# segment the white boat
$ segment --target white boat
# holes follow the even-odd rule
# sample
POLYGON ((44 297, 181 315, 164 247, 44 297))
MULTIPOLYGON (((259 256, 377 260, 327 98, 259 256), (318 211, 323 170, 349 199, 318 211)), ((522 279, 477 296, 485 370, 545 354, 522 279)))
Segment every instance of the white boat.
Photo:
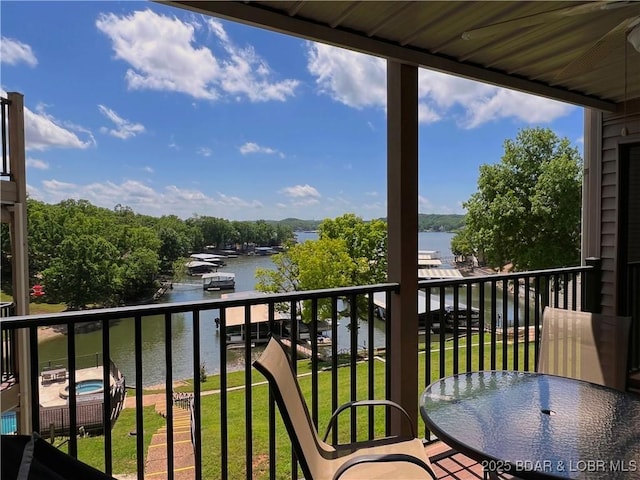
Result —
POLYGON ((235 289, 235 274, 230 272, 211 272, 209 273, 205 273, 202 275, 203 287, 204 290, 216 290, 235 289))

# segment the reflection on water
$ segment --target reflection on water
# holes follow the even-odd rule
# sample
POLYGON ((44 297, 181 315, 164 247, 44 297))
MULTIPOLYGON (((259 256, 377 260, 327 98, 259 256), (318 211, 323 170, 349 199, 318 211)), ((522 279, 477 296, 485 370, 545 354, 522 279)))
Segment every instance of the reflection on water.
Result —
MULTIPOLYGON (((164 316, 153 316, 142 319, 142 377, 144 386, 158 385, 164 381, 166 373, 165 348, 165 327, 164 316)), ((172 373, 174 380, 192 378, 199 373, 199 365, 194 366, 193 349, 193 317, 191 313, 171 315, 172 373)), ((136 385, 134 348, 135 322, 130 318, 111 321, 110 329, 111 358, 125 375, 129 385, 136 385)), ((219 373, 220 339, 213 320, 219 316, 217 309, 200 312, 200 362, 204 364, 207 374, 219 373)), ((236 273, 236 292, 255 290, 255 269, 260 268, 272 268, 273 264, 269 256, 243 256, 227 259, 227 266, 221 270, 236 273)), ((161 301, 165 303, 221 298, 221 291, 204 292, 199 277, 193 277, 175 285, 161 301)), ((66 336, 58 336, 42 342, 39 346, 39 362, 63 363, 62 359, 66 359, 67 345, 66 336)), ((99 329, 76 334, 76 347, 77 357, 92 356, 102 351, 102 335, 99 329)), ((450 255, 449 245, 452 233, 420 233, 419 248, 439 250, 444 257, 450 255)), ((245 353, 242 349, 228 349, 228 371, 244 369, 245 353)), ((349 320, 340 318, 338 328, 338 351, 350 348, 350 331, 347 327, 349 320)), ((384 323, 377 319, 374 328, 374 340, 376 348, 384 345, 384 323)), ((367 347, 367 322, 361 321, 358 334, 358 347, 367 347)), ((301 240, 317 238, 317 234, 307 233, 301 235, 301 240)), ((252 349, 252 360, 258 357, 261 351, 259 347, 252 349)))

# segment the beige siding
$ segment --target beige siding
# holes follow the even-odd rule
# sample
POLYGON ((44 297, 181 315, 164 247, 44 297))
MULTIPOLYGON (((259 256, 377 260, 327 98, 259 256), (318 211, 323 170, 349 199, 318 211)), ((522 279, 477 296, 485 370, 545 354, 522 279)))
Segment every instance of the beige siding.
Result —
POLYGON ((628 103, 625 117, 622 107, 617 113, 604 113, 602 120, 602 144, 601 197, 600 255, 602 262, 602 313, 609 314, 616 314, 618 309, 616 286, 618 273, 617 268, 618 222, 619 202, 618 193, 618 161, 620 144, 630 142, 640 142, 640 98, 628 103), (626 137, 621 136, 622 128, 625 124, 629 133, 626 137))

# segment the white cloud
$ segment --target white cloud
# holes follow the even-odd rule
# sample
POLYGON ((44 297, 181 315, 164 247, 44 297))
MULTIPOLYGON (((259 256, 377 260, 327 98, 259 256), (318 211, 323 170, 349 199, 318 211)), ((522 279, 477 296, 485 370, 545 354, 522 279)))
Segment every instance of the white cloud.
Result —
POLYGON ((272 155, 277 155, 281 158, 285 158, 285 155, 277 150, 269 147, 261 146, 256 143, 252 142, 248 142, 239 147, 239 151, 244 155, 256 153, 260 153, 272 155))
POLYGON ((239 48, 231 41, 219 20, 209 19, 205 23, 226 56, 216 56, 209 48, 198 43, 195 32, 203 26, 195 21, 184 22, 176 17, 169 17, 147 10, 134 12, 130 15, 101 14, 96 22, 96 27, 111 39, 116 58, 127 62, 130 66, 124 77, 130 89, 145 89, 180 92, 198 99, 215 100, 225 95, 237 99, 246 98, 253 102, 276 100, 282 101, 294 94, 299 82, 292 79, 276 80, 268 65, 251 47, 239 48))
POLYGON ((379 58, 365 55, 352 51, 323 44, 308 42, 308 62, 307 66, 310 73, 316 77, 316 82, 321 92, 346 105, 360 109, 366 107, 377 107, 384 108, 386 104, 386 64, 384 60, 379 58))
POLYGON ((69 148, 84 149, 89 147, 95 145, 95 141, 90 131, 82 127, 58 120, 44 111, 45 106, 37 106, 38 113, 34 113, 29 108, 24 107, 25 137, 26 150, 46 150, 50 148, 69 148), (83 133, 88 138, 81 140, 75 132, 83 133))
MULTIPOLYGON (((421 68, 418 75, 419 123, 430 123, 453 117, 461 128, 475 128, 485 123, 504 118, 514 118, 525 123, 537 123, 550 122, 569 113, 573 106, 551 100, 501 88, 421 68)), ((320 92, 345 105, 359 109, 369 107, 386 109, 386 63, 383 59, 327 45, 308 42, 308 70, 315 77, 320 92)))
POLYGON ((290 197, 295 198, 320 198, 321 196, 319 192, 313 187, 307 184, 303 185, 298 185, 290 187, 285 187, 278 192, 290 197))
POLYGON ((488 122, 498 120, 502 118, 514 118, 529 124, 535 124, 548 122, 566 115, 575 107, 560 102, 510 90, 496 88, 492 95, 471 100, 467 109, 465 117, 460 123, 464 128, 474 128, 488 122))
POLYGON ((110 129, 106 127, 101 127, 101 132, 125 140, 144 132, 146 128, 141 124, 137 123, 133 123, 121 117, 113 110, 103 105, 98 105, 98 109, 103 115, 114 123, 116 127, 115 129, 110 129))
POLYGON ((30 168, 42 170, 46 170, 49 168, 49 164, 45 161, 29 157, 29 158, 26 159, 26 166, 30 168))
POLYGON ((144 172, 150 173, 154 173, 155 171, 152 167, 148 166, 145 166, 142 168, 144 172))
POLYGON ((11 65, 15 65, 21 62, 25 63, 31 67, 35 67, 38 62, 30 46, 15 39, 2 36, 0 42, 0 62, 11 65))
POLYGON ((433 205, 431 201, 425 197, 419 194, 418 199, 419 212, 423 214, 424 210, 429 210, 433 209, 433 205))
POLYGON ((118 183, 109 181, 101 183, 80 184, 68 183, 53 179, 42 181, 42 186, 28 185, 28 192, 34 198, 50 203, 56 203, 68 198, 85 199, 98 206, 110 208, 119 203, 129 206, 138 213, 153 215, 175 214, 183 218, 191 217, 194 212, 205 212, 209 215, 231 218, 243 216, 247 219, 261 218, 260 211, 265 207, 259 200, 249 200, 219 192, 211 195, 196 189, 186 189, 171 184, 157 190, 139 180, 128 180, 118 183))
POLYGON ((210 148, 206 147, 201 147, 195 152, 199 155, 206 157, 208 157, 212 155, 212 151, 210 148))

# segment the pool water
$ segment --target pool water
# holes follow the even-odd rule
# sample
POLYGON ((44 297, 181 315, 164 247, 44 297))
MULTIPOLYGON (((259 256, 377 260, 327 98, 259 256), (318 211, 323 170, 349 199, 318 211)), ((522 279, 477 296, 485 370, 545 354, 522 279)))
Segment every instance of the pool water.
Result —
POLYGON ((1 435, 14 434, 17 432, 17 418, 15 412, 9 412, 1 414, 1 435))
POLYGON ((76 384, 76 394, 79 395, 83 394, 96 393, 102 391, 103 384, 102 380, 87 380, 85 381, 81 381, 76 384))
MULTIPOLYGON (((103 392, 103 383, 101 379, 90 379, 88 380, 83 380, 76 383, 76 395, 79 396, 99 393, 103 392)), ((69 387, 68 385, 59 391, 60 397, 66 399, 69 397, 69 387)))

